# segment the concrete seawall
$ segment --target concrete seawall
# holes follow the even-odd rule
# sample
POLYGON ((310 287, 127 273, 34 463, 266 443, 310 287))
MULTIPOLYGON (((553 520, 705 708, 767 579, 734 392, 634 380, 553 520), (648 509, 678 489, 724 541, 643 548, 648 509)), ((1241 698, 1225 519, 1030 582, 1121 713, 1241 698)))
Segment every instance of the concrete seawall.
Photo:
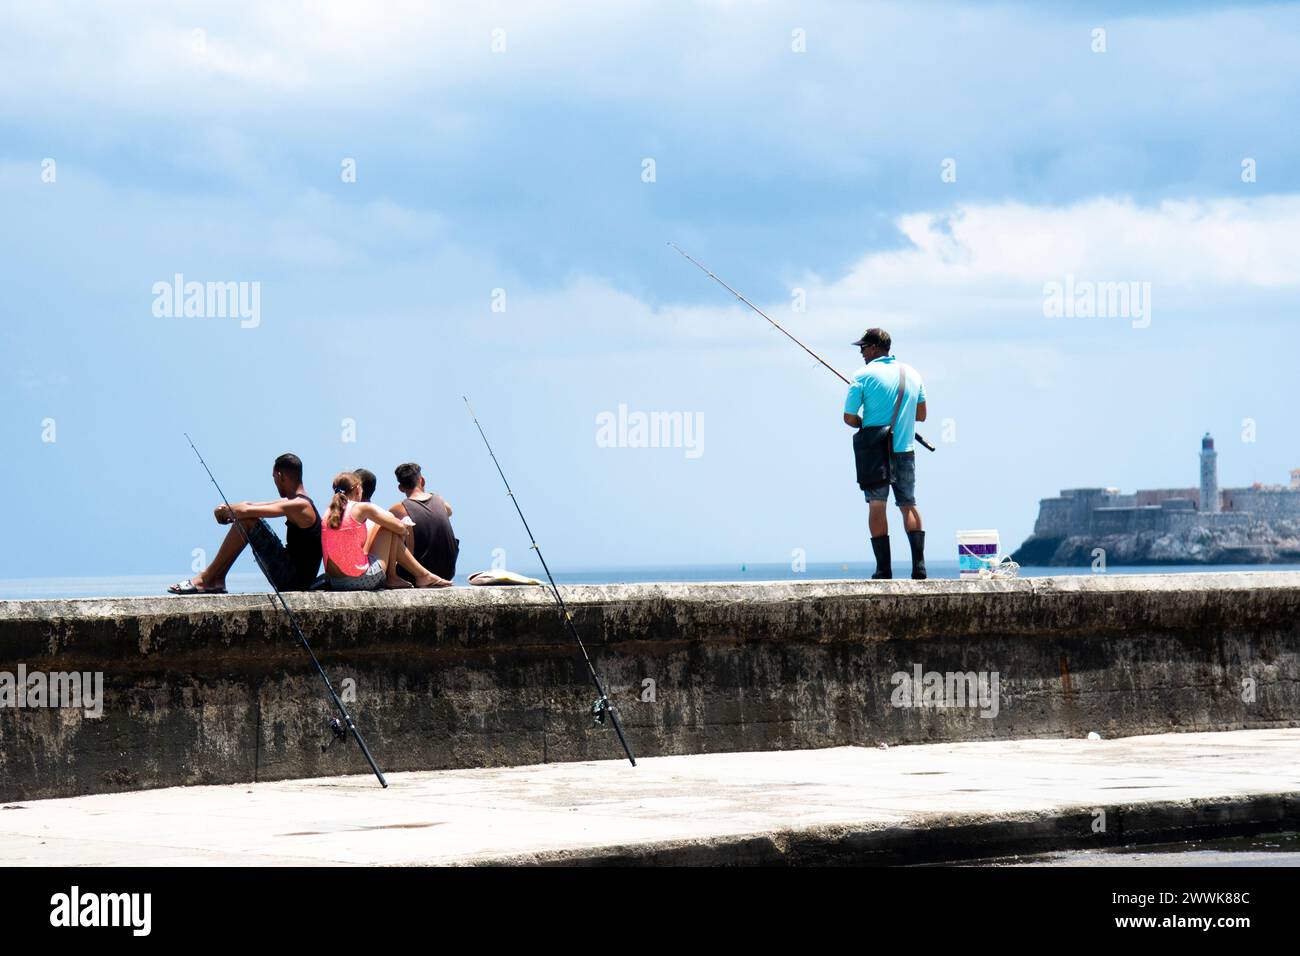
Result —
MULTIPOLYGON (((1067 577, 983 582, 802 582, 571 587, 563 591, 639 756, 969 740, 1227 730, 1300 726, 1300 573, 1067 577), (957 701, 961 679, 914 706, 898 706, 903 682, 918 666, 924 674, 975 674, 997 679, 994 700, 957 701)), ((351 742, 320 752, 332 708, 308 659, 268 595, 0 603, 0 673, 103 672, 103 716, 89 718, 78 708, 0 707, 0 801, 191 784, 214 784, 369 772, 351 742)), ((548 592, 531 588, 289 596, 290 602, 335 686, 355 699, 350 708, 385 771, 505 766, 619 757, 613 731, 592 726, 587 712, 595 695, 580 656, 560 626, 548 592)))

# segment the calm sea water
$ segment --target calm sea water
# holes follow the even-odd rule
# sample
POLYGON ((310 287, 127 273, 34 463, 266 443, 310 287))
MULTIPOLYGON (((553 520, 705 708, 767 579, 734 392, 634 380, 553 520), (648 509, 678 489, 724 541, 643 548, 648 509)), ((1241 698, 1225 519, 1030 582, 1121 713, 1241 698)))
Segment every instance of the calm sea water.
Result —
MULTIPOLYGON (((665 582, 811 580, 864 580, 874 571, 874 563, 867 561, 810 563, 803 572, 794 572, 788 563, 734 563, 590 569, 555 569, 555 576, 559 584, 595 584, 665 582)), ((153 575, 0 579, 0 600, 143 596, 164 594, 167 586, 178 579, 174 573, 153 575)), ((1270 565, 1145 566, 1111 566, 1105 573, 1111 576, 1146 573, 1257 572, 1300 571, 1300 564, 1270 565)), ((228 588, 235 593, 263 592, 269 590, 259 573, 248 572, 229 575, 228 588)), ((1021 568, 1021 577, 1034 577, 1093 574, 1089 568, 1034 568, 1021 568)), ((926 562, 931 578, 958 578, 957 561, 930 561, 926 562)), ((907 560, 895 563, 895 570, 902 578, 911 572, 907 560)), ((513 570, 543 578, 541 567, 521 567, 513 570)), ((456 579, 463 586, 467 574, 481 568, 469 568, 456 579)))

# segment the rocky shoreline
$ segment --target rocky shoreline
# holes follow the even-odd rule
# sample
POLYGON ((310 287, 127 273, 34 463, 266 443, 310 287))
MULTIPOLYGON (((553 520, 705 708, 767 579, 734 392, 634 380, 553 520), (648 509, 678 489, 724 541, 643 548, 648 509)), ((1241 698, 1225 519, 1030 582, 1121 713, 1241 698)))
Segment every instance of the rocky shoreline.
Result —
POLYGON ((1220 528, 1193 527, 1179 532, 1147 531, 1099 536, 1081 535, 1058 537, 1031 535, 1012 555, 1012 559, 1024 566, 1089 566, 1096 560, 1095 549, 1102 549, 1107 564, 1177 565, 1252 564, 1287 563, 1300 561, 1300 521, 1281 520, 1272 522, 1258 521, 1244 527, 1220 528))

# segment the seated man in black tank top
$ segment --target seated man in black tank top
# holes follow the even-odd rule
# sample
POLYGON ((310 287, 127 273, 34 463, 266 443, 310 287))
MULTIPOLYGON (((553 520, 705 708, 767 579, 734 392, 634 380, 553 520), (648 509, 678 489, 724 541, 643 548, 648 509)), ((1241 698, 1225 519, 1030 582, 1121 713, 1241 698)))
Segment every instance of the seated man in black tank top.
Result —
MULTIPOLYGON (((394 469, 399 488, 407 497, 390 509, 398 518, 409 517, 414 523, 409 547, 416 561, 450 585, 455 574, 459 543, 454 535, 450 521, 452 509, 440 496, 427 492, 420 466, 414 463, 405 463, 394 469)), ((398 574, 410 580, 405 568, 400 568, 398 574)))
POLYGON ((220 505, 213 511, 217 524, 232 525, 211 563, 191 579, 169 586, 168 591, 174 594, 193 594, 226 593, 225 577, 246 545, 245 535, 276 586, 283 591, 306 590, 318 574, 322 558, 319 515, 302 482, 302 462, 295 454, 283 454, 274 461, 272 477, 280 498, 269 502, 243 502, 229 506, 220 505), (278 517, 286 518, 286 540, 283 544, 266 520, 278 517))

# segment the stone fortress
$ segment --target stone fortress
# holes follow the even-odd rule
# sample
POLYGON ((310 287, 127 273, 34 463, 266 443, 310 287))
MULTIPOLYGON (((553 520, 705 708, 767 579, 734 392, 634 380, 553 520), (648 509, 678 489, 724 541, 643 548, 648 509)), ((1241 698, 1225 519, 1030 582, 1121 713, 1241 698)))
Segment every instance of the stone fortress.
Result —
POLYGON ((1034 531, 1012 557, 1023 565, 1093 565, 1097 548, 1103 549, 1108 564, 1206 564, 1263 563, 1300 561, 1300 469, 1291 469, 1289 486, 1255 484, 1249 487, 1219 489, 1216 452, 1213 438, 1207 433, 1201 441, 1199 487, 1139 490, 1127 495, 1114 488, 1063 489, 1058 497, 1042 499, 1034 531))

